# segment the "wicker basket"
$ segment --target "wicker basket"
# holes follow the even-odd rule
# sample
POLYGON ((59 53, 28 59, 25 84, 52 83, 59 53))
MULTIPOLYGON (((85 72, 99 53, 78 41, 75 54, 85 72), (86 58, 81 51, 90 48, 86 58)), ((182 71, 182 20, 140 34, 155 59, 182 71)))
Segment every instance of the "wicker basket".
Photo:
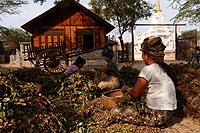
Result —
POLYGON ((116 99, 118 99, 122 97, 123 96, 123 92, 122 94, 121 89, 117 89, 113 90, 107 91, 102 94, 102 100, 103 104, 107 110, 111 110, 112 108, 116 107, 116 99))

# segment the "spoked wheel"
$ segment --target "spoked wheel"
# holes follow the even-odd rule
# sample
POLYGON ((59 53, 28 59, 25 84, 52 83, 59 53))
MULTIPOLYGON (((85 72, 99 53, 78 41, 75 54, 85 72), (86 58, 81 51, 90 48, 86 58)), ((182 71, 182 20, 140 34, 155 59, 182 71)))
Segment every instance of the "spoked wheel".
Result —
POLYGON ((37 67, 38 65, 41 69, 43 67, 46 71, 52 73, 56 74, 61 73, 65 71, 68 65, 68 58, 65 56, 66 55, 57 49, 48 49, 46 50, 45 50, 38 56, 37 61, 37 67))

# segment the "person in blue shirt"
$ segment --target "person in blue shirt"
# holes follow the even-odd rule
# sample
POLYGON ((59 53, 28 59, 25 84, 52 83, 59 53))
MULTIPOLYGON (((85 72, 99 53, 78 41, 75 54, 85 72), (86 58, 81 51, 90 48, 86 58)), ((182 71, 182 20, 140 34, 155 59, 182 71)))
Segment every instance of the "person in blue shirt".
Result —
POLYGON ((99 68, 95 68, 95 70, 101 72, 105 74, 105 76, 102 80, 102 81, 98 83, 98 88, 102 89, 103 90, 110 90, 115 89, 120 87, 120 83, 119 79, 120 75, 119 74, 118 68, 115 62, 113 61, 114 53, 111 49, 107 48, 105 48, 102 52, 102 56, 104 60, 105 60, 107 64, 104 66, 99 68))

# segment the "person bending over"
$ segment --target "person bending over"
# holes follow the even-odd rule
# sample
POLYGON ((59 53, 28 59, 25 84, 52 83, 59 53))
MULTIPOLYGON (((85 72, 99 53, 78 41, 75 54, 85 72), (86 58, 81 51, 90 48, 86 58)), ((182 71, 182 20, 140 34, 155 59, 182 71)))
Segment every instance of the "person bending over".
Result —
POLYGON ((81 69, 85 64, 86 63, 85 59, 81 58, 83 57, 78 56, 78 57, 75 61, 64 73, 65 76, 70 76, 72 74, 77 73, 81 73, 81 69))
POLYGON ((102 89, 103 90, 110 90, 115 89, 120 87, 119 74, 118 68, 115 62, 112 60, 114 56, 114 54, 112 50, 108 48, 105 48, 102 53, 103 60, 104 59, 107 63, 107 65, 99 68, 95 68, 96 71, 102 72, 106 75, 105 76, 102 80, 102 81, 98 83, 98 88, 102 89))

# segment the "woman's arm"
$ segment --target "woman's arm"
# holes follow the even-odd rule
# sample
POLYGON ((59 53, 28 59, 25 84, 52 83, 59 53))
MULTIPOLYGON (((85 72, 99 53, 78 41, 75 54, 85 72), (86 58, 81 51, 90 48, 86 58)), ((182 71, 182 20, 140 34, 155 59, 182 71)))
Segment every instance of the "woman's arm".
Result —
POLYGON ((142 96, 142 94, 143 94, 145 89, 146 89, 148 85, 148 81, 145 79, 141 77, 140 76, 137 80, 137 81, 134 87, 132 88, 130 88, 127 86, 122 87, 122 92, 126 92, 131 96, 136 98, 142 96))
POLYGON ((95 68, 93 69, 95 70, 106 73, 108 71, 108 67, 107 66, 103 66, 105 67, 95 68))
POLYGON ((83 72, 79 69, 75 70, 75 73, 79 73, 83 72))

